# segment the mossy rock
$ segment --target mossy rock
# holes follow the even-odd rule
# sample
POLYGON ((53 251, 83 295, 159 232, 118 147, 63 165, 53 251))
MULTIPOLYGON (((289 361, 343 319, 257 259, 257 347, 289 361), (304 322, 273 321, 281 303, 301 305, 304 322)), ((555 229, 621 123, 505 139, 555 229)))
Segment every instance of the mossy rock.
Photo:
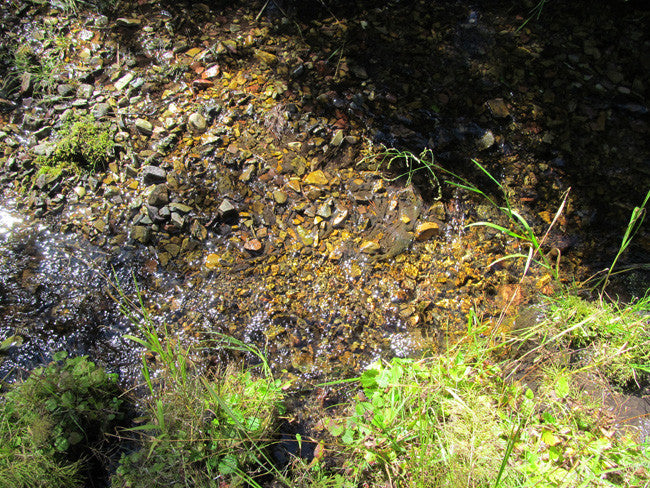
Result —
POLYGON ((114 143, 113 136, 114 131, 109 124, 97 122, 92 116, 74 117, 64 123, 58 134, 59 138, 50 156, 39 156, 35 161, 40 168, 39 173, 46 172, 50 174, 65 169, 69 170, 74 173, 101 171, 106 167, 113 156, 114 143))

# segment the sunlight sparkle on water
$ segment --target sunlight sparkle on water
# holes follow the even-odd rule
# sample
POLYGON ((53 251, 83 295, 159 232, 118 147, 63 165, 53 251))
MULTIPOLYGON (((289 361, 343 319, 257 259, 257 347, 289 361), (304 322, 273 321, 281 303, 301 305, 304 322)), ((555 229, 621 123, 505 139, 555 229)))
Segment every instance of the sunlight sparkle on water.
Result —
POLYGON ((0 209, 0 235, 7 234, 15 224, 21 222, 21 219, 17 218, 10 213, 3 209, 0 209))

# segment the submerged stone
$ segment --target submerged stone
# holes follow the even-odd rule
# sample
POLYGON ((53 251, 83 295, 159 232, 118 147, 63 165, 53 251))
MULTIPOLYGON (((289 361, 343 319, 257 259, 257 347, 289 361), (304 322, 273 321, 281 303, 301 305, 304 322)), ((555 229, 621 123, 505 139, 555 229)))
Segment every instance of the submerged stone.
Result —
POLYGON ((415 237, 417 241, 422 242, 430 239, 440 234, 440 228, 438 224, 434 222, 425 222, 417 226, 415 233, 415 237))

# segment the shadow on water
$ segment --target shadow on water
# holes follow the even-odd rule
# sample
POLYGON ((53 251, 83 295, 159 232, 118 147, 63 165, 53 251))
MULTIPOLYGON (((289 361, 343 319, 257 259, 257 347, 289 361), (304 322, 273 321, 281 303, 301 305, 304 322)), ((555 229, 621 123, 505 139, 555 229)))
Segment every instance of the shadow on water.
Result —
MULTIPOLYGON (((377 143, 417 152, 426 147, 432 149, 438 162, 488 190, 497 190, 473 166, 470 158, 478 158, 512 190, 513 204, 527 208, 533 224, 544 227, 544 215, 555 212, 566 189, 571 188, 568 217, 557 226, 561 251, 572 249, 583 278, 611 264, 632 209, 640 204, 650 184, 648 149, 648 69, 647 5, 642 2, 547 2, 540 16, 519 29, 537 2, 503 1, 426 1, 358 2, 321 1, 299 2, 278 0, 269 2, 209 2, 209 11, 190 4, 160 4, 180 33, 200 42, 205 24, 217 20, 223 23, 235 22, 244 29, 253 12, 277 39, 288 38, 302 41, 302 49, 281 54, 288 62, 284 70, 288 89, 284 103, 290 120, 307 113, 334 121, 342 128, 362 128, 377 143)), ((646 229, 625 258, 629 263, 648 262, 650 246, 646 229)), ((351 147, 328 153, 326 163, 340 167, 355 164, 360 157, 351 147)), ((218 62, 233 69, 241 69, 254 53, 243 50, 233 55, 223 54, 218 62)), ((416 179, 424 197, 431 196, 425 181, 416 179)), ((142 47, 132 44, 134 52, 142 54, 142 47)), ((631 279, 643 282, 645 273, 631 279)))

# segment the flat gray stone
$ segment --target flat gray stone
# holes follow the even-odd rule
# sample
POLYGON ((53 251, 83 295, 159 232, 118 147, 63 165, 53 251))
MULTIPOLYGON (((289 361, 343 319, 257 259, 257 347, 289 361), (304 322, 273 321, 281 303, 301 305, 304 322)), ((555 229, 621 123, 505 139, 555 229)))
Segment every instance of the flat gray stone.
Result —
POLYGON ((111 106, 107 103, 98 103, 91 109, 91 113, 95 119, 100 119, 108 115, 111 111, 111 106))
POLYGON ((161 168, 154 166, 144 166, 141 170, 141 175, 143 183, 147 186, 154 184, 166 183, 167 172, 161 168))
POLYGON ((114 86, 117 91, 121 91, 123 89, 132 81, 134 77, 134 73, 128 72, 130 73, 125 74, 114 83, 114 86))

